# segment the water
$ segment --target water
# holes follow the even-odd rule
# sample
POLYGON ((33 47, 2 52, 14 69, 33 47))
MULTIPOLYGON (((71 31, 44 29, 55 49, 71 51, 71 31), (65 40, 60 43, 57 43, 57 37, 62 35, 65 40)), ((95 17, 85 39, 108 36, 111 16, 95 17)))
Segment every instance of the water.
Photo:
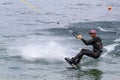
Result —
POLYGON ((104 51, 101 57, 97 60, 92 59, 85 56, 82 60, 81 65, 80 63, 81 69, 77 70, 68 69, 69 65, 64 61, 64 57, 70 57, 74 56, 83 48, 87 48, 92 49, 84 45, 80 40, 76 40, 69 32, 62 27, 60 27, 45 17, 33 11, 28 7, 22 3, 18 0, 0 0, 0 16, 1 14, 0 21, 0 80, 114 80, 120 80, 120 23, 120 10, 119 12, 120 4, 119 0, 102 0, 98 1, 94 0, 87 1, 89 0, 50 0, 46 1, 42 0, 27 0, 34 5, 44 13, 49 16, 55 19, 64 25, 79 33, 83 34, 85 39, 90 39, 88 33, 89 29, 94 28, 98 30, 98 35, 102 37, 103 42, 104 46, 104 51), (113 6, 113 10, 108 13, 107 9, 108 4, 113 6))

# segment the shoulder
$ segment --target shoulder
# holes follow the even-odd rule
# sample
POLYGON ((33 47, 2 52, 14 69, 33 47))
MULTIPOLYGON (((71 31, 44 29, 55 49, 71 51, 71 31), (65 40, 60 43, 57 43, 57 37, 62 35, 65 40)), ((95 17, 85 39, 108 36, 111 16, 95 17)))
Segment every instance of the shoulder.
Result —
POLYGON ((101 41, 101 37, 98 36, 94 38, 98 41, 101 41))
POLYGON ((101 39, 101 37, 97 36, 94 38, 101 39))

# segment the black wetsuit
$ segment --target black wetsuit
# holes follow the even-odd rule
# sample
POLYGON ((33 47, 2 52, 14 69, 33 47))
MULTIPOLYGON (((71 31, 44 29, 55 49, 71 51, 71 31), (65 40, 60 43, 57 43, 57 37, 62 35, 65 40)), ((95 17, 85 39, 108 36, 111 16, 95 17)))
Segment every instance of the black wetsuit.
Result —
POLYGON ((84 55, 86 55, 95 59, 99 58, 102 52, 102 47, 103 49, 102 42, 102 41, 100 37, 94 37, 93 39, 89 40, 82 39, 83 42, 87 45, 93 45, 93 51, 86 49, 82 49, 79 54, 77 54, 74 58, 70 59, 72 60, 72 63, 78 64, 83 56, 84 55))

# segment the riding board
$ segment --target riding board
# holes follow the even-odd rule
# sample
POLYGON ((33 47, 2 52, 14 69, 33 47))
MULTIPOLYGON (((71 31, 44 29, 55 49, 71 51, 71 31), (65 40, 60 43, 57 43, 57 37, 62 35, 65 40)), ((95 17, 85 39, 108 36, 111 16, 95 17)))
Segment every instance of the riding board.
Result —
POLYGON ((70 58, 64 58, 66 62, 70 65, 72 65, 70 66, 74 69, 78 69, 80 67, 78 65, 72 64, 68 61, 70 61, 70 58))

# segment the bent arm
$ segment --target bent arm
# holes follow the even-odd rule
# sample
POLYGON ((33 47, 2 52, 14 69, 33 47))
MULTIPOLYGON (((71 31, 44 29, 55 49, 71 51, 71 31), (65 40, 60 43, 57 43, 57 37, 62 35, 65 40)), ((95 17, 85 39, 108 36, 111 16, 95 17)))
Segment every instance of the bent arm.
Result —
POLYGON ((95 41, 94 39, 89 40, 81 39, 84 43, 84 44, 88 45, 92 45, 95 41))

